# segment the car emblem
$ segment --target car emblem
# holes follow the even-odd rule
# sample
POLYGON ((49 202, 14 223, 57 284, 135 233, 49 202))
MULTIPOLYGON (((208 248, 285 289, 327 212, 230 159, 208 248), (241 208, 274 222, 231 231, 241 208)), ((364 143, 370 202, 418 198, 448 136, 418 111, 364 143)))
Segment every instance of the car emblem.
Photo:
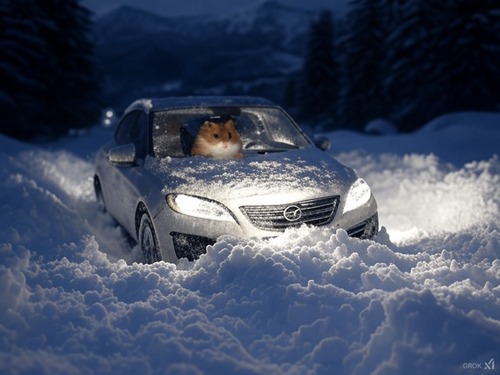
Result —
POLYGON ((288 221, 293 222, 299 220, 302 216, 302 211, 299 207, 295 205, 291 205, 291 206, 286 207, 283 212, 284 218, 288 221))

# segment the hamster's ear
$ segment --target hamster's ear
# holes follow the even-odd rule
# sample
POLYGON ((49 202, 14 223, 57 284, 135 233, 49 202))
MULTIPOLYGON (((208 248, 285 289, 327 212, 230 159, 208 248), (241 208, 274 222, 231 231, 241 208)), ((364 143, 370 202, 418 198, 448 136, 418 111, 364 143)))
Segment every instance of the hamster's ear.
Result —
POLYGON ((206 120, 202 125, 203 126, 211 127, 212 123, 210 121, 206 120))

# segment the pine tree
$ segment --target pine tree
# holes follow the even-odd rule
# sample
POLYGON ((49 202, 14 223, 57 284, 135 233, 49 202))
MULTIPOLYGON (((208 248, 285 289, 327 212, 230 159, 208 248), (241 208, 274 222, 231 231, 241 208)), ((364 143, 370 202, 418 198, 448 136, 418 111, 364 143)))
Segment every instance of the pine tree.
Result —
POLYGON ((386 51, 385 42, 387 35, 386 16, 380 0, 354 0, 351 6, 351 11, 348 15, 348 33, 342 43, 346 56, 343 66, 343 88, 340 100, 339 110, 341 121, 344 127, 362 130, 368 121, 381 117, 387 117, 387 105, 383 85, 385 70, 383 63, 386 51))
POLYGON ((500 5, 499 1, 448 0, 440 18, 439 24, 441 28, 437 34, 435 52, 437 56, 438 66, 431 78, 439 89, 440 95, 436 91, 429 97, 437 106, 435 116, 445 112, 469 110, 497 110, 500 103, 500 5))
POLYGON ((75 0, 8 0, 2 2, 1 39, 7 53, 2 55, 0 74, 2 75, 1 101, 2 111, 8 110, 8 121, 3 122, 0 130, 8 135, 23 139, 29 139, 35 137, 54 137, 62 135, 72 128, 85 128, 93 125, 99 116, 99 105, 98 101, 99 87, 93 68, 92 55, 92 45, 89 41, 90 13, 75 0))
POLYGON ((0 107, 3 119, 0 125, 0 130, 6 134, 20 137, 24 134, 28 134, 32 125, 33 113, 39 113, 43 112, 43 106, 39 98, 43 97, 45 87, 35 68, 36 62, 44 60, 44 42, 38 34, 38 30, 30 17, 26 17, 22 10, 31 8, 32 1, 20 0, 15 2, 2 2, 0 6, 0 49, 2 50, 0 66, 0 107))
POLYGON ((401 131, 410 131, 423 124, 432 116, 434 103, 429 101, 429 94, 436 89, 434 78, 435 72, 438 68, 437 51, 437 40, 439 32, 439 23, 441 0, 429 0, 427 1, 409 1, 401 3, 393 20, 392 31, 387 40, 387 55, 385 61, 387 72, 385 84, 387 97, 390 101, 391 105, 392 120, 398 123, 401 131))
MULTIPOLYGON (((403 131, 411 131, 435 117, 449 112, 468 110, 494 110, 499 102, 500 90, 500 7, 496 1, 452 0, 430 0, 426 1, 408 1, 400 2, 392 29, 392 33, 388 39, 388 55, 385 62, 388 70, 386 81, 387 96, 392 104, 392 116, 403 131)), ((395 1, 386 1, 391 5, 395 1)))
POLYGON ((334 52, 334 24, 331 12, 327 11, 323 11, 317 21, 312 24, 310 30, 306 56, 303 69, 304 80, 302 87, 300 96, 301 100, 302 112, 309 119, 316 122, 327 120, 334 120, 335 116, 335 110, 339 89, 339 82, 338 63, 336 60, 334 52))

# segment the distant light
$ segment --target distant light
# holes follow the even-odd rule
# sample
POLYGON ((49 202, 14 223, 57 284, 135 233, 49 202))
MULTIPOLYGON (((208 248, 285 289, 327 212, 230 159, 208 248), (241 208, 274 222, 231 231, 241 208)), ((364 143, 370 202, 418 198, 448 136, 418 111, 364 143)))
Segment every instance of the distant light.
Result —
POLYGON ((102 111, 102 125, 105 127, 109 127, 113 125, 115 121, 116 118, 115 113, 113 109, 107 109, 102 111))

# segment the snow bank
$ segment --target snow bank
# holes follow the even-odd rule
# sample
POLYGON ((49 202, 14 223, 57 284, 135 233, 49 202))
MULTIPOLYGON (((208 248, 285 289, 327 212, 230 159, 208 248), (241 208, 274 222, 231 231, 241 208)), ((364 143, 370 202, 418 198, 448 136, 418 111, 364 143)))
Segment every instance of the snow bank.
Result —
POLYGON ((342 154, 337 157, 346 163, 354 166, 370 185, 375 196, 384 199, 379 205, 380 220, 387 228, 393 241, 399 243, 414 239, 418 241, 424 236, 434 236, 464 231, 493 223, 498 216, 500 204, 500 161, 495 154, 488 160, 470 162, 458 169, 448 165, 443 165, 435 155, 406 155, 402 157, 389 154, 375 155, 354 153, 342 154), (372 169, 373 164, 380 167, 372 169))
POLYGON ((465 112, 446 115, 440 117, 425 126, 419 131, 409 134, 389 134, 382 137, 363 135, 346 131, 339 131, 329 135, 332 145, 332 152, 336 154, 357 151, 375 155, 387 154, 403 156, 415 154, 420 155, 433 155, 439 158, 441 164, 451 164, 457 168, 461 168, 467 162, 487 160, 500 153, 500 117, 499 113, 465 112))
MULTIPOLYGON (((269 240, 241 240, 230 236, 222 237, 197 262, 138 264, 137 249, 130 245, 110 218, 96 210, 92 190, 92 154, 97 143, 95 133, 43 148, 22 145, 0 136, 0 298, 0 371, 5 374, 29 373, 66 374, 76 373, 249 374, 392 374, 401 373, 430 374, 477 373, 467 368, 497 359, 500 342, 500 255, 499 164, 496 148, 487 149, 491 138, 498 137, 500 130, 491 128, 485 141, 475 145, 486 158, 470 159, 459 165, 460 156, 444 161, 436 153, 417 152, 422 133, 401 137, 394 147, 392 136, 367 138, 347 133, 331 133, 332 142, 348 138, 352 148, 333 149, 341 160, 353 166, 371 185, 379 205, 382 230, 375 241, 350 239, 342 229, 332 233, 324 228, 301 227, 269 240), (403 148, 415 148, 415 153, 402 153, 403 148)), ((448 128, 426 134, 426 139, 438 144, 454 130, 448 128)))

